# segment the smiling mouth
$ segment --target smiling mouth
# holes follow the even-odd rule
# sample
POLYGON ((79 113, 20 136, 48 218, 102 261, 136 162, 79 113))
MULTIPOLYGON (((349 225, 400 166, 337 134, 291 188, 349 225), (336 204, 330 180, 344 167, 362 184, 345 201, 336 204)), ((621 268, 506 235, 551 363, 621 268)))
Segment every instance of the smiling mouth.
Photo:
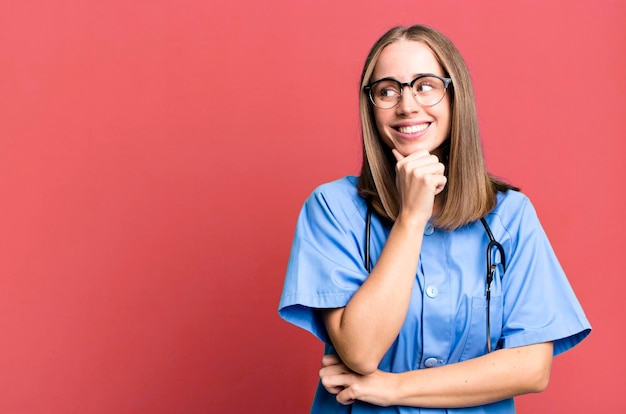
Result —
POLYGON ((400 132, 406 134, 413 134, 421 132, 425 130, 430 124, 431 123, 423 123, 421 124, 395 128, 400 132))

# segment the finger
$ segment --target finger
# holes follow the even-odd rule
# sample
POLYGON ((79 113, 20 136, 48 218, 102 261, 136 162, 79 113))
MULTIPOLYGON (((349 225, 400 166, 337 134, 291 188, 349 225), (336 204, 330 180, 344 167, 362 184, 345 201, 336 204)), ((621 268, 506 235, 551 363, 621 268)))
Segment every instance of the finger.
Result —
POLYGON ((328 376, 327 376, 319 378, 321 379, 321 383, 328 392, 335 395, 339 393, 345 389, 345 386, 341 384, 341 385, 337 383, 336 378, 335 378, 328 376))
POLYGON ((394 148, 393 147, 392 152, 394 156, 398 162, 404 159, 405 158, 399 151, 394 148))
POLYGON ((421 180, 426 179, 430 176, 444 177, 445 173, 445 167, 442 163, 437 163, 422 165, 420 161, 416 161, 401 167, 398 165, 396 169, 397 179, 421 180))
POLYGON ((445 172, 445 165, 439 162, 435 163, 426 165, 425 167, 430 174, 443 176, 445 172))
POLYGON ((344 405, 349 405, 354 403, 355 399, 353 395, 353 391, 351 387, 347 387, 337 394, 336 400, 341 404, 344 405))
POLYGON ((424 175, 424 182, 429 189, 430 187, 433 191, 437 189, 441 190, 446 185, 447 179, 444 174, 432 173, 428 173, 424 175))
POLYGON ((397 163, 397 166, 403 166, 406 168, 414 168, 424 166, 441 164, 443 167, 443 164, 439 162, 439 158, 435 155, 429 153, 425 151, 421 151, 412 154, 404 158, 402 163, 397 163))
POLYGON ((326 390, 331 394, 336 395, 340 393, 340 392, 344 390, 344 388, 342 387, 325 387, 326 390))
POLYGON ((395 155, 394 156, 399 163, 403 161, 404 160, 412 160, 427 157, 431 155, 428 151, 424 150, 419 150, 409 154, 405 156, 396 149, 394 148, 391 152, 395 155))
POLYGON ((419 159, 411 160, 406 159, 396 164, 396 173, 401 177, 403 176, 416 178, 430 174, 434 174, 443 175, 445 170, 445 166, 437 161, 436 157, 432 158, 428 157, 419 159))
POLYGON ((343 374, 337 375, 330 374, 328 373, 324 374, 320 373, 320 380, 325 389, 331 393, 336 394, 340 392, 345 389, 348 385, 348 380, 347 376, 343 374))
MULTIPOLYGON (((335 364, 324 367, 320 369, 319 374, 320 378, 331 377, 338 377, 342 375, 353 374, 344 364, 335 364)), ((335 381, 339 381, 336 378, 335 381)))
POLYGON ((440 163, 436 156, 432 156, 412 161, 406 163, 407 167, 407 171, 423 171, 424 173, 437 174, 442 174, 445 170, 444 164, 440 163))
POLYGON ((436 195, 442 192, 445 187, 445 186, 447 183, 447 179, 446 177, 442 175, 443 176, 438 176, 439 179, 438 182, 435 187, 435 195, 436 195))
POLYGON ((339 364, 342 362, 338 356, 339 355, 333 354, 327 354, 329 355, 324 355, 321 362, 322 362, 322 367, 324 367, 332 365, 339 364))

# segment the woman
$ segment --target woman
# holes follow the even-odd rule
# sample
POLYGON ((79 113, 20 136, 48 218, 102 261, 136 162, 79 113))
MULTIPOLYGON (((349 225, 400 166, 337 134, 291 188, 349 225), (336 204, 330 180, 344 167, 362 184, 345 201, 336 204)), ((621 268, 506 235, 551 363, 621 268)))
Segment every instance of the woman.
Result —
POLYGON ((442 34, 426 26, 396 27, 382 36, 371 50, 362 73, 360 100, 364 155, 360 177, 347 177, 318 187, 306 202, 299 217, 279 310, 281 317, 313 333, 327 345, 312 413, 462 412, 467 413, 515 413, 513 396, 544 390, 548 383, 552 358, 582 341, 591 329, 528 199, 514 188, 487 174, 482 157, 473 92, 467 67, 455 46, 442 34))

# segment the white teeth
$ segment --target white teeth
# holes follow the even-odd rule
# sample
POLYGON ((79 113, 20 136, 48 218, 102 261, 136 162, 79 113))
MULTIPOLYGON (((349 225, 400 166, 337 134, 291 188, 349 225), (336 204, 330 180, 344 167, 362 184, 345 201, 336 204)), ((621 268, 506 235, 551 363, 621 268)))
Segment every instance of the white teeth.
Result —
POLYGON ((422 124, 405 127, 401 127, 397 130, 402 133, 409 134, 420 132, 424 130, 428 127, 428 123, 424 123, 422 124))

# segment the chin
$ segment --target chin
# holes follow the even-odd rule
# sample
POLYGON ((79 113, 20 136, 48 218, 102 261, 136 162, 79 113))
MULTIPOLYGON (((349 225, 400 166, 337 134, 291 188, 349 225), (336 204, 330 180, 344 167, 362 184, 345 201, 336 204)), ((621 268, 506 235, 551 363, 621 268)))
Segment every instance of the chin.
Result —
POLYGON ((406 156, 410 155, 419 151, 427 151, 428 153, 432 153, 438 148, 433 148, 433 146, 423 145, 405 145, 403 146, 396 146, 396 148, 399 152, 405 156, 406 156))

